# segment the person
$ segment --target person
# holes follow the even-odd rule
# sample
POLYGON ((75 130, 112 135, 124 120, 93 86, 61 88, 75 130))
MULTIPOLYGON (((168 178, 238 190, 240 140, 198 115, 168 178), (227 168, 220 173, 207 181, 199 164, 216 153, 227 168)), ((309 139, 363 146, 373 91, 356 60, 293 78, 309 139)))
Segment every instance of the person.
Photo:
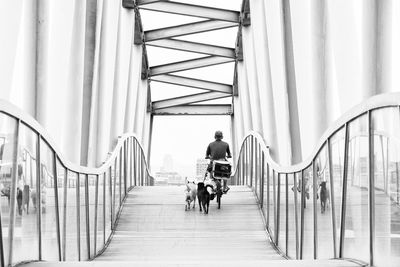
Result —
MULTIPOLYGON (((212 165, 214 160, 219 160, 226 161, 226 158, 232 158, 231 153, 229 148, 229 144, 223 141, 222 142, 223 136, 223 135, 222 131, 217 130, 214 135, 215 141, 210 143, 207 148, 206 153, 206 159, 210 159, 210 163, 207 169, 208 173, 212 171, 212 165)), ((223 193, 227 193, 230 189, 227 185, 227 181, 223 179, 223 193)), ((222 185, 218 184, 215 186, 218 188, 222 185)))

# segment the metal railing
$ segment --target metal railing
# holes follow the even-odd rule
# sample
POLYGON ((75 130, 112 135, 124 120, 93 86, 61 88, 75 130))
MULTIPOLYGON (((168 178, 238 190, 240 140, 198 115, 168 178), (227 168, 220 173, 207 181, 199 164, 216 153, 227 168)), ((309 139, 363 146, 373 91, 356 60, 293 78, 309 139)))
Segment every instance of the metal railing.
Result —
POLYGON ((137 185, 153 185, 154 181, 148 169, 143 148, 134 134, 125 134, 119 138, 114 150, 99 168, 89 168, 76 165, 64 159, 42 127, 32 118, 9 103, 0 100, 0 185, 0 266, 8 266, 27 261, 71 261, 90 260, 103 251, 109 242, 115 227, 124 199, 131 188, 137 185))
POLYGON ((244 138, 240 151, 233 180, 239 185, 248 185, 253 189, 265 220, 265 225, 272 243, 282 255, 289 259, 315 259, 348 258, 378 266, 400 266, 400 178, 399 174, 400 152, 400 93, 392 93, 373 97, 351 110, 343 116, 324 134, 310 158, 297 165, 285 167, 279 165, 272 159, 269 148, 259 134, 252 132, 244 138))

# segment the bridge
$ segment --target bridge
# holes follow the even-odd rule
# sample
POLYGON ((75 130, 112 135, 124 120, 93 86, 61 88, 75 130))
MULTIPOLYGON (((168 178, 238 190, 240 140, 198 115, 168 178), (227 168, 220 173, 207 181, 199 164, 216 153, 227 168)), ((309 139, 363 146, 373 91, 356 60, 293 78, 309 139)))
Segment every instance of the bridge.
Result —
POLYGON ((310 1, 306 6, 298 1, 242 0, 235 9, 228 2, 180 0, 60 1, 39 0, 2 2, 0 6, 1 36, 6 36, 0 51, 0 175, 0 266, 145 266, 309 266, 400 266, 400 96, 396 74, 396 42, 400 40, 395 25, 400 8, 395 1, 362 1, 351 6, 341 2, 310 1), (234 160, 229 193, 223 196, 221 209, 212 201, 208 216, 197 208, 184 211, 184 186, 156 186, 149 162, 155 116, 197 116, 229 116, 234 160), (231 82, 215 80, 216 66, 229 76, 231 82), (224 31, 235 32, 231 45, 225 44, 224 31), (184 23, 177 24, 168 16, 176 16, 184 23), (157 90, 163 90, 163 97, 154 99, 157 90), (187 91, 182 95, 172 94, 175 89, 187 91), (306 16, 308 28, 302 28, 306 16), (342 40, 348 42, 344 52, 342 40), (157 22, 158 26, 145 28, 157 22), (353 15, 361 20, 354 22, 353 15))

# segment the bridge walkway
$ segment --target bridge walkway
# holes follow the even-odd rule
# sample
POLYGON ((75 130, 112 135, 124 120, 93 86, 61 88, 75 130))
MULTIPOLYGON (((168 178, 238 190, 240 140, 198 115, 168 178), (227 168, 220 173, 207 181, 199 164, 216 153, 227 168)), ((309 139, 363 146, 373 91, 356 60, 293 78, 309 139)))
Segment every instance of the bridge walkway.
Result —
POLYGON ((208 216, 200 212, 197 203, 195 208, 185 212, 184 205, 184 186, 176 186, 164 187, 155 186, 151 187, 135 187, 129 194, 124 204, 116 230, 111 242, 103 254, 90 262, 41 262, 28 264, 28 266, 53 267, 68 266, 78 267, 133 266, 279 266, 346 266, 360 266, 346 261, 288 261, 281 257, 270 244, 263 223, 261 214, 252 191, 246 186, 232 186, 230 192, 223 197, 221 210, 217 209, 216 200, 212 201, 208 216))

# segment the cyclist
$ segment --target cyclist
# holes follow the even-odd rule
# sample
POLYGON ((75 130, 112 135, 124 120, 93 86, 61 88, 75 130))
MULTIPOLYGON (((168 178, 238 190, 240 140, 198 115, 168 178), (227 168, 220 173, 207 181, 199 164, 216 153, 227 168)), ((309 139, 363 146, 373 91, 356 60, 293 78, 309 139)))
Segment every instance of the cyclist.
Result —
MULTIPOLYGON (((214 159, 215 160, 220 160, 224 161, 228 160, 225 158, 232 158, 231 153, 229 148, 229 144, 223 141, 222 142, 223 137, 223 133, 219 130, 215 132, 215 141, 210 143, 207 148, 206 155, 205 159, 210 159, 211 161, 207 169, 207 171, 211 173, 214 159)), ((227 185, 227 181, 223 179, 223 193, 227 193, 230 189, 227 185)), ((221 186, 219 181, 215 181, 217 189, 221 187, 221 186)))

